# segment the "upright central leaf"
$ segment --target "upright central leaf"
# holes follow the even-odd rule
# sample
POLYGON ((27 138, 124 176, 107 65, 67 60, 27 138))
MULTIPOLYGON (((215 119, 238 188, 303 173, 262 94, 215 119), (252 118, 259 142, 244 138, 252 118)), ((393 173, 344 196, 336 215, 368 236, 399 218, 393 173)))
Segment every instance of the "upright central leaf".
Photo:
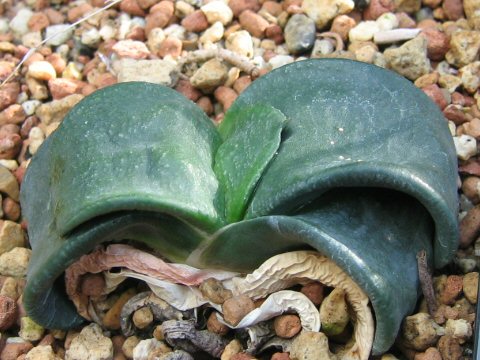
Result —
POLYGON ((219 148, 216 154, 214 170, 220 183, 224 186, 225 198, 225 209, 227 222, 236 222, 242 219, 250 198, 259 179, 276 152, 280 144, 282 130, 286 122, 286 118, 279 110, 267 105, 258 105, 227 113, 226 117, 219 130, 224 142, 219 148))

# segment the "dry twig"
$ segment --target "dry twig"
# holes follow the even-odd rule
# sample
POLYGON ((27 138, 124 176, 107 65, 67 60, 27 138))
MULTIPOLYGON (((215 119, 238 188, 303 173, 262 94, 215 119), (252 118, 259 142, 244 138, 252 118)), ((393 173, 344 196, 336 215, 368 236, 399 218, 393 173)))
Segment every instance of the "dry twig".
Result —
POLYGON ((432 277, 429 271, 427 261, 426 254, 426 250, 422 250, 417 253, 417 261, 419 277, 421 288, 426 301, 429 314, 433 317, 437 310, 437 304, 434 293, 433 282, 432 277))

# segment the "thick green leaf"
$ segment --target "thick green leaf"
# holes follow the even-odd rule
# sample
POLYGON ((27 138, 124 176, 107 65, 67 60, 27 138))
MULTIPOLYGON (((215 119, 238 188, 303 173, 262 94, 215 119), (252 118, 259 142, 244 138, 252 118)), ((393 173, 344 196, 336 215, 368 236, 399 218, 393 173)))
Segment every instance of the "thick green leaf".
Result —
POLYGON ((256 106, 228 112, 224 118, 229 119, 225 124, 235 124, 235 126, 225 131, 220 125, 219 131, 224 141, 216 153, 214 170, 220 183, 224 186, 226 219, 230 223, 238 221, 242 219, 252 193, 263 172, 275 154, 280 143, 281 133, 286 121, 285 116, 279 111, 269 106, 257 105, 256 106))
POLYGON ((263 175, 245 217, 249 219, 270 214, 289 214, 331 188, 363 186, 391 188, 408 194, 420 200, 429 211, 435 221, 436 227, 434 252, 436 267, 442 267, 450 261, 457 247, 457 214, 456 154, 448 127, 441 111, 423 92, 398 75, 375 66, 348 60, 324 59, 297 62, 271 72, 251 84, 239 97, 232 106, 231 111, 238 111, 247 106, 268 104, 280 110, 289 120, 284 131, 285 136, 277 155, 263 175))

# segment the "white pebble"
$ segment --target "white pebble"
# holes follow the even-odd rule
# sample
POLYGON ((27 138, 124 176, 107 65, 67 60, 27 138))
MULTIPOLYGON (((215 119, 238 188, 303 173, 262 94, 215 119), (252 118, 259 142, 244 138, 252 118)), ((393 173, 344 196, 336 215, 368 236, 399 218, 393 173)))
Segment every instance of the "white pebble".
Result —
POLYGON ((474 137, 467 135, 462 135, 458 137, 453 137, 454 143, 456 150, 457 156, 462 160, 467 160, 471 157, 477 155, 477 147, 476 140, 474 137))
POLYGON ((233 17, 233 13, 229 6, 225 2, 217 0, 214 0, 202 6, 201 9, 210 24, 220 21, 223 25, 227 25, 231 22, 233 17))
POLYGON ((448 121, 448 127, 452 136, 455 136, 456 134, 456 126, 454 122, 452 121, 448 121))
POLYGON ((105 25, 100 28, 99 33, 102 39, 105 40, 109 40, 114 38, 116 34, 116 28, 110 25, 105 25))
POLYGON ((240 55, 244 56, 248 58, 252 58, 254 49, 253 48, 253 43, 252 38, 248 31, 244 30, 231 33, 226 40, 226 48, 240 55))
POLYGON ((132 26, 132 21, 129 15, 125 13, 121 13, 120 18, 120 25, 118 29, 117 35, 118 40, 122 40, 126 38, 126 36, 129 32, 132 26))
POLYGON ((56 72, 53 66, 47 61, 36 61, 31 64, 28 68, 28 75, 38 80, 43 80, 48 81, 48 80, 56 78, 56 72))
POLYGON ((58 46, 63 44, 71 38, 73 31, 67 24, 59 24, 57 25, 52 25, 47 27, 45 31, 45 39, 50 39, 46 43, 46 45, 58 46))
POLYGON ((12 171, 16 170, 18 167, 18 162, 15 160, 0 159, 0 166, 2 166, 12 171))
POLYGON ((23 35, 21 41, 24 46, 29 48, 33 48, 39 46, 42 40, 42 36, 40 31, 36 31, 38 32, 29 32, 23 35))
POLYGON ((163 30, 166 37, 172 37, 176 38, 180 40, 185 40, 186 33, 186 29, 182 26, 177 24, 172 24, 163 30))
POLYGON ((445 331, 446 335, 452 336, 460 340, 460 343, 462 343, 466 340, 471 337, 472 333, 472 328, 470 324, 466 320, 462 319, 452 320, 454 319, 448 319, 446 324, 445 331))
POLYGON ((409 40, 414 38, 420 33, 421 29, 410 29, 403 28, 399 29, 395 29, 391 30, 380 31, 374 34, 374 42, 377 44, 388 44, 396 42, 409 40))
POLYGON ((287 64, 292 63, 294 60, 295 59, 291 56, 287 55, 277 55, 273 57, 267 62, 271 65, 272 69, 275 69, 287 64))
POLYGON ((6 18, 0 18, 0 34, 6 34, 9 30, 9 24, 6 18))
POLYGON ((391 12, 387 12, 378 17, 376 21, 381 31, 382 30, 390 30, 395 29, 399 26, 399 22, 395 14, 391 12))
POLYGON ((42 104, 41 101, 37 100, 29 100, 22 103, 22 107, 26 115, 29 116, 33 115, 35 112, 36 108, 42 104))
POLYGON ((19 37, 25 34, 29 31, 28 22, 33 14, 33 13, 30 9, 26 8, 21 8, 17 13, 12 19, 9 24, 10 29, 11 29, 16 36, 19 37))
POLYGON ((375 21, 362 21, 357 25, 349 31, 349 38, 351 42, 358 41, 368 41, 372 39, 375 33, 379 32, 380 30, 378 23, 375 21))
POLYGON ((334 49, 334 46, 332 42, 326 39, 315 40, 314 46, 312 52, 312 56, 315 57, 322 55, 333 53, 334 49))
POLYGON ((81 36, 81 42, 86 45, 89 46, 93 46, 97 45, 100 41, 101 39, 101 35, 99 31, 94 27, 92 27, 92 28, 83 32, 81 36))
POLYGON ((218 21, 214 23, 214 24, 204 31, 204 33, 200 36, 199 41, 202 44, 209 43, 213 43, 217 42, 222 39, 222 38, 224 34, 224 27, 222 23, 218 21))

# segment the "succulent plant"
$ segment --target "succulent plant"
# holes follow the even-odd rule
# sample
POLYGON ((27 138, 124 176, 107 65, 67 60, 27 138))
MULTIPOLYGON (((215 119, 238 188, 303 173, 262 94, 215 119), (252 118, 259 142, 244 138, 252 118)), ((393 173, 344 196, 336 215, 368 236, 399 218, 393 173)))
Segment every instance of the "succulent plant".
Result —
POLYGON ((198 107, 171 89, 147 83, 122 83, 94 92, 72 109, 58 129, 46 140, 30 163, 22 185, 21 199, 33 251, 23 303, 30 317, 45 327, 68 328, 79 325, 83 320, 65 295, 61 275, 68 266, 101 243, 126 241, 144 244, 170 261, 187 263, 194 266, 248 272, 273 255, 293 250, 314 249, 333 261, 350 276, 369 297, 377 320, 373 354, 385 352, 393 343, 403 318, 413 310, 419 295, 416 255, 419 250, 426 250, 430 266, 441 267, 449 262, 457 246, 457 221, 456 154, 446 122, 436 105, 408 81, 393 73, 371 65, 345 60, 307 60, 285 66, 258 79, 237 99, 218 128, 198 107))

